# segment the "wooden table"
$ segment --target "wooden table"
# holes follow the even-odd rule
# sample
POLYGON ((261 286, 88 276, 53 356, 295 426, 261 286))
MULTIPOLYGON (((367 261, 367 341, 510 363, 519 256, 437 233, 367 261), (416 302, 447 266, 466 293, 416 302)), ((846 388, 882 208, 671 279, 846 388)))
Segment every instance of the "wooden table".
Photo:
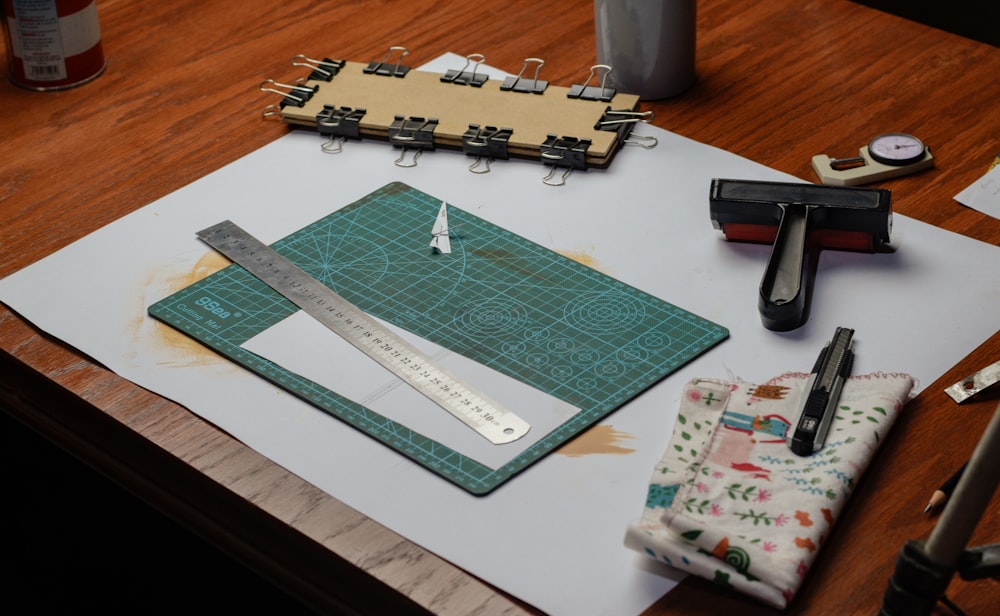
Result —
MULTIPOLYGON (((485 54, 492 65, 515 72, 528 55, 545 58, 545 78, 561 86, 581 82, 595 60, 592 7, 589 2, 518 0, 442 3, 429 0, 324 2, 241 0, 150 2, 103 0, 98 3, 108 70, 97 81, 78 89, 41 95, 0 82, 0 278, 280 137, 288 130, 279 122, 257 121, 265 101, 255 86, 266 77, 293 79, 298 73, 287 61, 298 52, 363 61, 380 59, 390 45, 407 45, 414 66, 448 51, 485 54)), ((810 180, 813 154, 850 155, 875 134, 892 130, 916 133, 932 146, 938 167, 891 183, 895 211, 1000 246, 1000 222, 957 204, 952 196, 983 174, 1000 147, 1000 50, 841 0, 746 2, 735 0, 701 0, 698 21, 698 85, 681 97, 648 105, 663 128, 810 180)), ((0 305, 0 406, 321 610, 427 610, 446 613, 532 613, 524 605, 352 510, 186 410, 111 373, 0 305)), ((927 537, 935 522, 921 511, 931 491, 968 457, 998 400, 995 391, 959 408, 942 393, 945 386, 1000 358, 1000 332, 934 383, 924 383, 866 474, 789 613, 834 614, 877 611, 896 554, 906 540, 927 537)), ((690 577, 649 611, 653 613, 774 613, 748 599, 690 577)), ((1000 596, 996 581, 968 583, 955 579, 948 595, 971 613, 988 613, 1000 596)), ((993 510, 986 514, 971 542, 978 544, 1000 541, 1000 518, 993 510)), ((949 293, 962 302, 962 289, 927 289, 927 293, 949 293)), ((970 269, 997 266, 971 262, 970 269)))

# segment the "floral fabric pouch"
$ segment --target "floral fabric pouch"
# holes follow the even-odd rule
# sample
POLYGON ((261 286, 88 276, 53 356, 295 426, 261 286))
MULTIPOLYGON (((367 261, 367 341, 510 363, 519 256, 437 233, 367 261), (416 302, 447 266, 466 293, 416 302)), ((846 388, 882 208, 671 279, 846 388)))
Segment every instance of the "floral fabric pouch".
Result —
POLYGON ((836 518, 913 389, 913 379, 906 374, 875 374, 852 377, 846 382, 824 448, 805 458, 792 453, 784 440, 807 384, 807 374, 787 374, 762 385, 696 378, 686 385, 670 444, 654 470, 641 519, 627 528, 625 543, 630 548, 685 571, 743 592, 777 608, 784 608, 793 598, 836 518))

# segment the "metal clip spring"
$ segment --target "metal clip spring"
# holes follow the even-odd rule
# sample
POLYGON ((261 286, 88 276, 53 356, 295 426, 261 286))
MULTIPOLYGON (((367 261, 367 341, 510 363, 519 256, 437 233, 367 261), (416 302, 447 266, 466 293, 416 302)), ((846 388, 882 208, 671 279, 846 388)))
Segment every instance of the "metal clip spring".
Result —
POLYGON ((401 46, 391 46, 381 61, 375 62, 370 62, 368 66, 362 70, 366 73, 373 73, 386 76, 404 77, 410 68, 401 64, 402 59, 409 54, 409 50, 401 46), (386 64, 397 51, 399 54, 399 59, 396 64, 386 64))
POLYGON ((259 89, 264 92, 269 92, 282 96, 284 101, 300 106, 306 102, 316 91, 318 87, 311 87, 303 85, 299 82, 292 84, 287 84, 279 83, 272 79, 267 79, 259 85, 259 89))
POLYGON ((588 100, 594 100, 609 101, 616 95, 616 89, 607 87, 608 77, 613 70, 609 65, 598 64, 591 67, 587 80, 581 85, 574 85, 567 94, 567 98, 578 98, 588 100), (600 86, 590 86, 590 84, 600 72, 602 68, 604 70, 603 75, 600 79, 600 86))
MULTIPOLYGON (((567 179, 572 173, 574 169, 573 167, 567 167, 558 181, 553 181, 558 167, 553 166, 550 171, 542 180, 544 184, 551 186, 556 186, 556 187, 565 185, 567 179)), ((562 157, 553 157, 557 159, 562 157)))
POLYGON ((481 54, 471 54, 466 57, 466 64, 459 70, 448 70, 441 78, 442 82, 459 84, 460 85, 471 85, 475 87, 480 87, 488 80, 488 76, 484 74, 478 74, 478 68, 485 61, 485 57, 481 54), (471 65, 473 67, 471 73, 465 70, 471 65))
POLYGON ((539 80, 540 69, 544 66, 544 61, 539 58, 526 58, 524 62, 521 70, 516 77, 508 77, 500 87, 501 90, 507 91, 526 92, 538 94, 543 94, 548 85, 548 81, 539 80), (535 63, 536 65, 533 78, 527 80, 523 77, 530 63, 535 63))
POLYGON ((337 62, 326 60, 317 60, 309 58, 302 54, 298 54, 291 61, 292 66, 297 66, 309 68, 315 73, 317 72, 322 74, 322 76, 317 75, 316 77, 321 78, 325 81, 330 81, 343 66, 343 62, 337 62))

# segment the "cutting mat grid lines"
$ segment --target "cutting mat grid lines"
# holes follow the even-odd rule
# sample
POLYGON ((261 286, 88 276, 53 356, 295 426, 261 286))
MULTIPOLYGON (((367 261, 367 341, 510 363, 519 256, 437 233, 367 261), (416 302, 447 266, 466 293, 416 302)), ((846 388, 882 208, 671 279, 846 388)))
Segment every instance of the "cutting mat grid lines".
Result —
POLYGON ((212 276, 211 285, 196 284, 150 307, 151 314, 278 386, 341 419, 474 493, 482 493, 498 485, 502 478, 492 476, 491 469, 370 410, 241 347, 242 343, 295 312, 299 308, 276 294, 263 312, 255 313, 248 308, 230 316, 237 321, 232 325, 218 330, 211 320, 195 314, 190 307, 202 298, 216 296, 220 302, 239 301, 239 295, 226 295, 225 291, 234 291, 242 287, 267 293, 269 289, 256 287, 263 284, 239 266, 232 266, 212 276))
POLYGON ((360 406, 239 348, 240 344, 294 312, 295 307, 237 265, 225 269, 151 306, 150 314, 174 326, 475 493, 484 494, 729 335, 724 328, 492 224, 460 208, 449 206, 452 254, 440 254, 429 248, 430 230, 442 200, 400 183, 392 183, 273 244, 274 249, 366 312, 578 407, 580 412, 499 469, 490 469, 360 406), (214 301, 231 313, 223 327, 199 305, 214 301))

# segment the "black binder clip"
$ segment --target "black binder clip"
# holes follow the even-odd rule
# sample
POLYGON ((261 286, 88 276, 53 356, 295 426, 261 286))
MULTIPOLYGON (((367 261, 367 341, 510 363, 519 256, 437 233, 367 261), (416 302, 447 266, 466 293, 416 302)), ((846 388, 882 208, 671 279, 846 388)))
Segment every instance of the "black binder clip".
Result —
POLYGON ((540 147, 541 159, 543 163, 552 167, 551 171, 542 179, 543 183, 552 186, 562 186, 574 169, 586 169, 586 153, 592 142, 588 139, 581 139, 573 137, 558 137, 552 134, 548 134, 546 139, 540 147), (559 180, 554 180, 558 168, 566 169, 559 180))
POLYGON ((280 109, 290 105, 297 107, 302 107, 306 102, 312 98, 319 86, 307 86, 299 84, 285 84, 276 82, 272 79, 268 79, 261 83, 259 87, 261 91, 269 92, 281 95, 283 97, 279 104, 280 109))
POLYGON ((524 93, 543 94, 548 86, 548 82, 544 80, 539 80, 538 77, 541 69, 544 64, 544 60, 537 58, 526 58, 520 72, 516 77, 507 77, 499 88, 503 91, 511 91, 524 93), (524 75, 530 63, 535 63, 536 66, 533 78, 525 78, 524 75))
POLYGON ((462 137, 463 150, 467 155, 476 156, 475 162, 469 167, 469 171, 479 174, 489 173, 491 161, 498 159, 504 160, 509 158, 508 149, 508 142, 513 132, 512 128, 499 128, 491 126, 482 127, 477 124, 471 124, 462 137))
POLYGON ((393 122, 388 129, 390 144, 402 148, 401 156, 394 162, 398 167, 415 167, 422 150, 434 150, 433 133, 438 125, 438 118, 407 117, 396 114, 393 122), (414 150, 415 152, 411 162, 404 162, 407 150, 414 150))
POLYGON ((481 54, 471 54, 466 57, 466 62, 462 69, 458 70, 448 70, 440 79, 441 82, 450 83, 461 85, 469 85, 475 87, 481 87, 488 79, 488 75, 477 73, 479 65, 485 61, 485 57, 481 54), (472 72, 466 70, 472 64, 472 72))
POLYGON ((572 86, 567 94, 567 98, 610 102, 616 93, 616 89, 612 88, 606 86, 608 76, 613 70, 609 65, 595 65, 591 67, 587 81, 583 85, 578 84, 572 86), (600 86, 590 86, 590 84, 601 70, 604 69, 603 75, 600 79, 600 86))
POLYGON ((399 62, 410 52, 405 47, 397 46, 391 46, 381 61, 375 62, 371 62, 363 69, 363 73, 380 75, 404 78, 411 68, 403 65, 399 62), (394 52, 399 52, 399 60, 395 65, 387 62, 393 56, 394 52))
POLYGON ((320 135, 328 137, 328 141, 324 142, 321 147, 324 152, 331 153, 340 153, 343 143, 347 138, 360 139, 360 121, 366 113, 366 109, 362 108, 353 109, 348 107, 337 107, 333 105, 324 105, 323 109, 316 115, 316 126, 320 135))
POLYGON ((626 109, 620 110, 613 110, 609 105, 598 122, 594 126, 595 130, 602 130, 615 132, 617 141, 630 145, 637 145, 646 149, 650 149, 656 146, 658 142, 657 138, 653 136, 638 135, 632 134, 632 130, 637 123, 649 123, 653 118, 653 111, 640 112, 626 109))
POLYGON ((321 60, 315 60, 300 54, 294 57, 291 63, 294 66, 302 66, 313 69, 307 79, 310 80, 318 80, 328 82, 345 66, 344 60, 332 60, 328 58, 321 60))

